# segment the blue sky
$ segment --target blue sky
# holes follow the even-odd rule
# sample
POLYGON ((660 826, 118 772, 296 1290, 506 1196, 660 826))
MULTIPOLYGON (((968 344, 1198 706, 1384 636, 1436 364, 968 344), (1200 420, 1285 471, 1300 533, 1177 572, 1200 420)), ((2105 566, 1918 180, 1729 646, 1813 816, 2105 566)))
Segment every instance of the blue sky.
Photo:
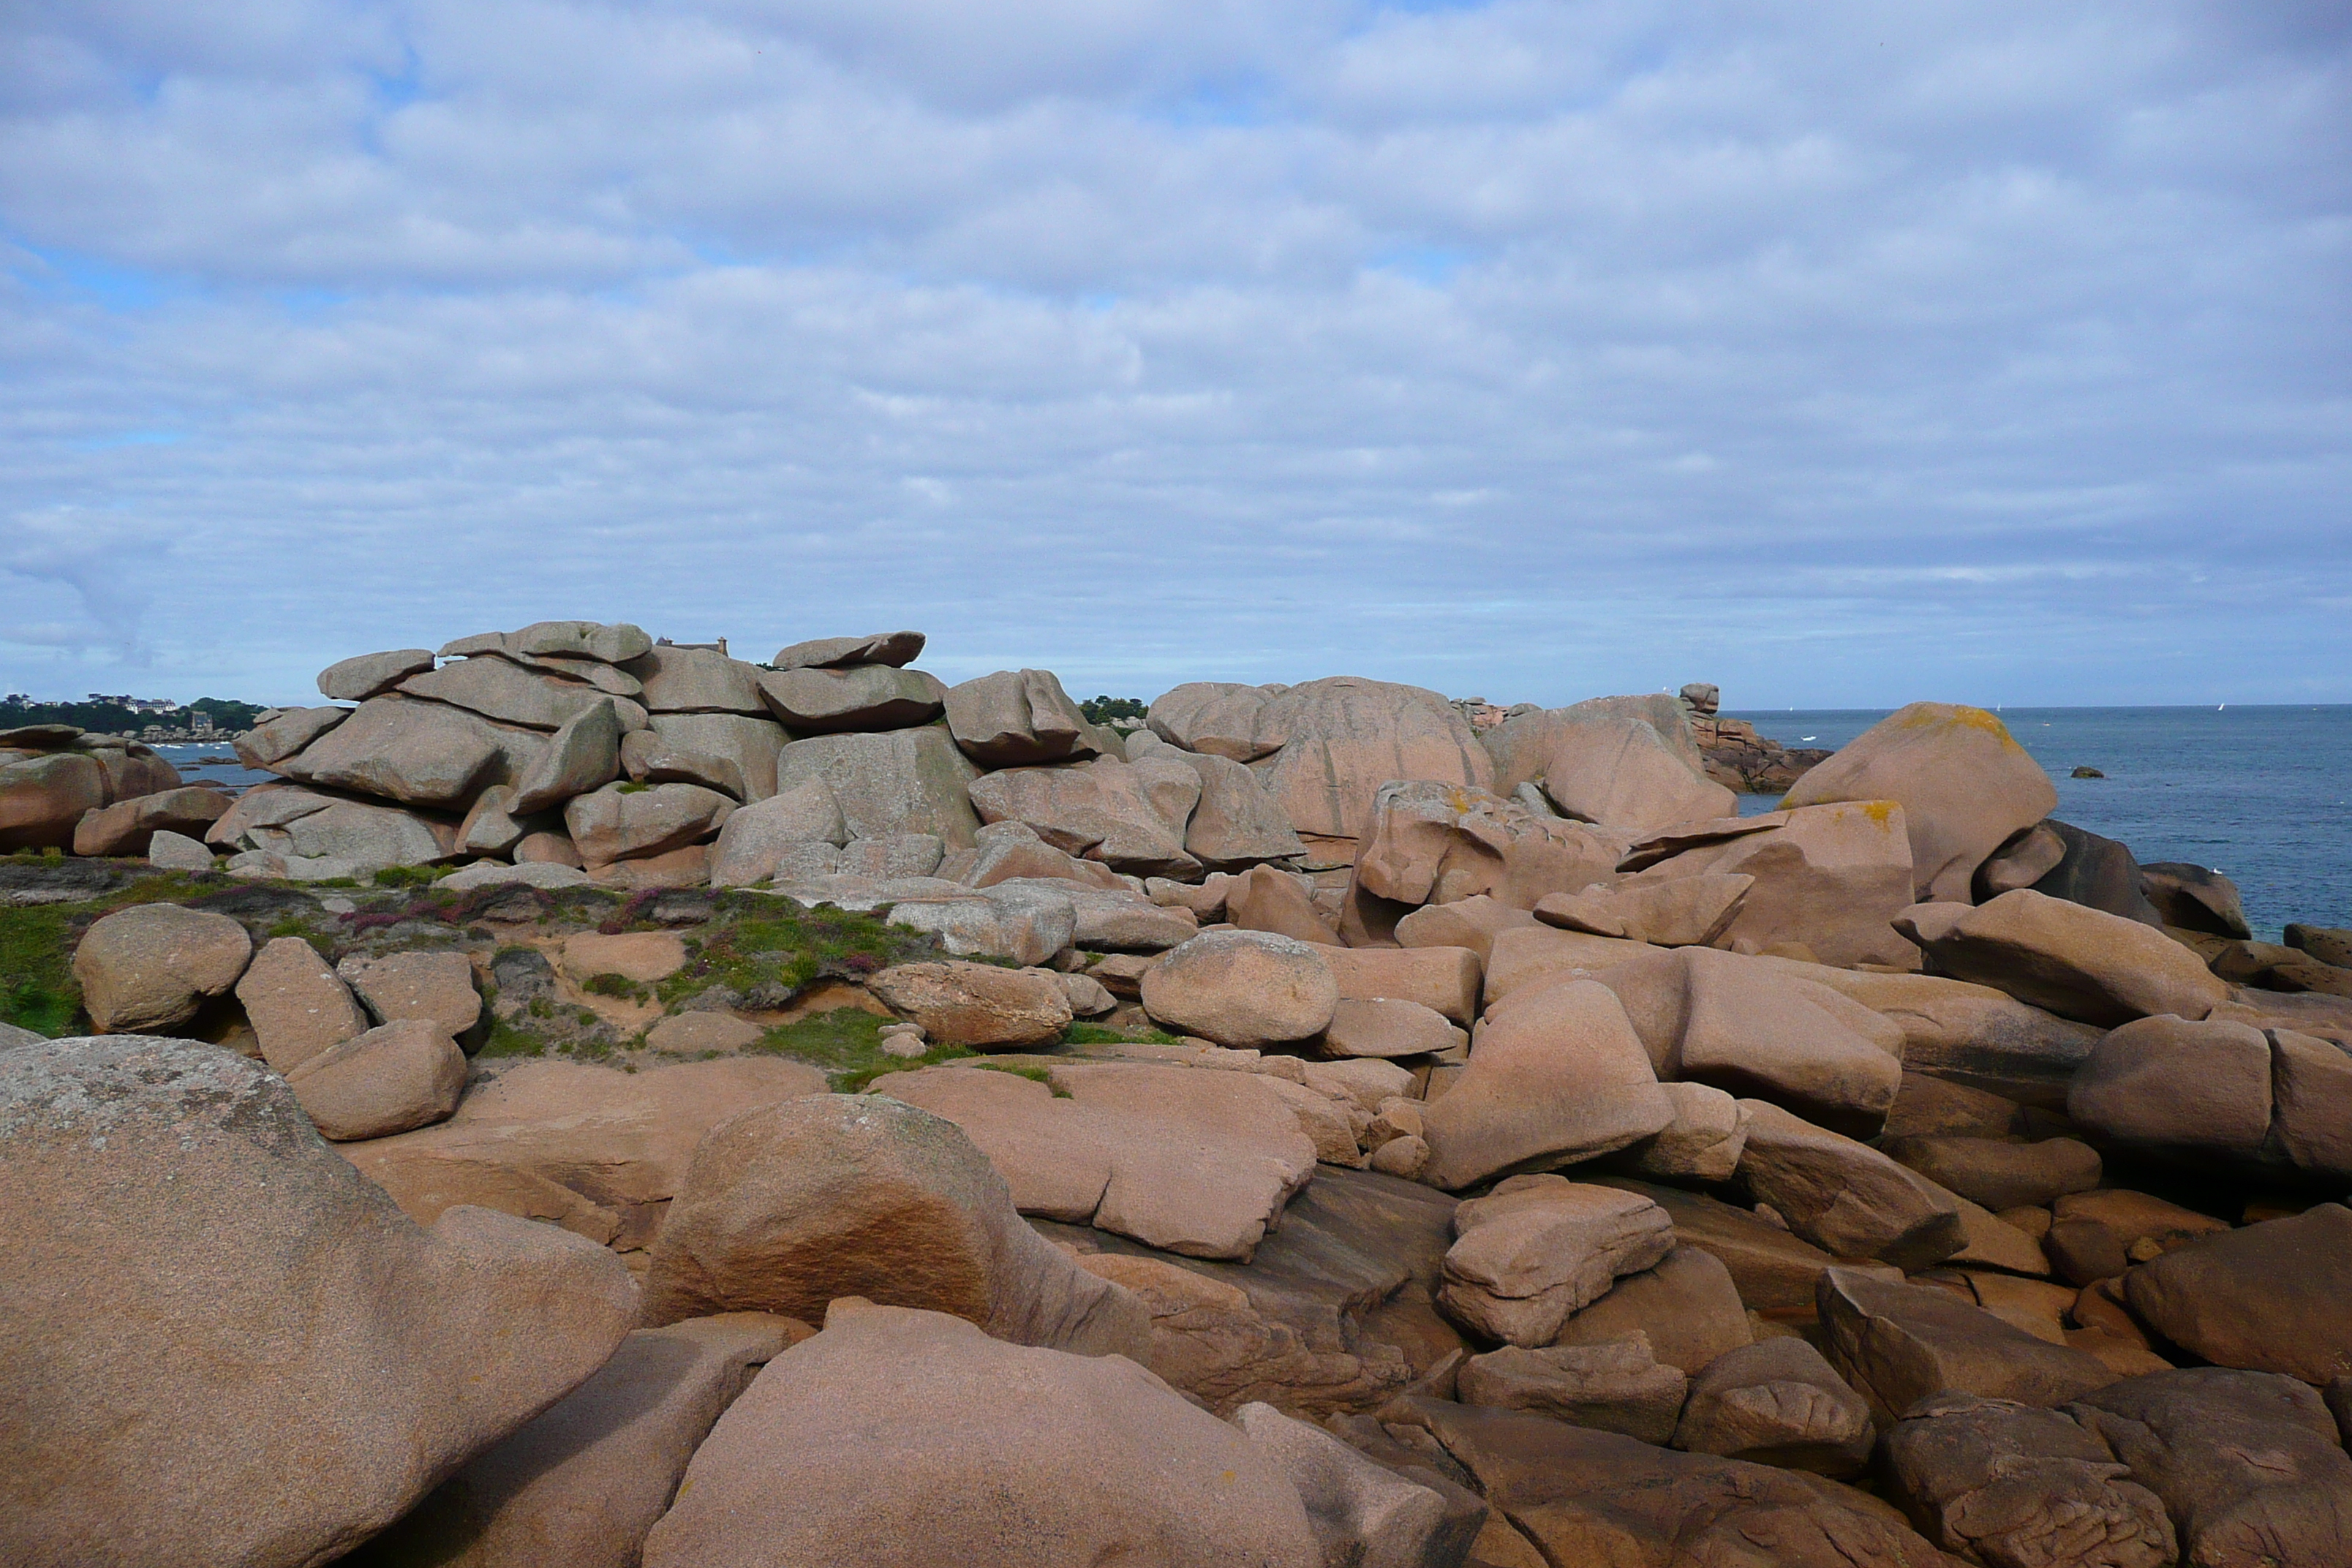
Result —
POLYGON ((2338 3, 2126 3, 1253 5, 1220 0, 322 4, 301 0, 0 5, 0 689, 297 699, 332 659, 561 616, 633 620, 683 641, 723 635, 755 658, 806 637, 919 626, 942 677, 1042 665, 1081 691, 1151 696, 1177 681, 1372 674, 1508 703, 1717 680, 1732 706, 1888 706, 1918 697, 2011 703, 2352 700, 2352 16, 2338 3))

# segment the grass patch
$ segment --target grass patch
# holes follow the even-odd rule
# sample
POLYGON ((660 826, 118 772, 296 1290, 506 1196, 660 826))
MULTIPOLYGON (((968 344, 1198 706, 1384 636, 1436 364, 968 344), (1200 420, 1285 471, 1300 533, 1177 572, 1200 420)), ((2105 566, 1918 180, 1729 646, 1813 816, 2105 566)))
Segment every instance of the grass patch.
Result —
POLYGON ((503 1019, 494 1019, 488 1037, 478 1054, 483 1057, 502 1058, 541 1057, 548 1053, 545 1044, 536 1037, 517 1028, 503 1019))
POLYGON ((420 866, 392 866, 380 868, 373 873, 373 886, 380 888, 415 887, 431 885, 440 873, 434 868, 420 866))
POLYGON ((582 989, 590 994, 621 1000, 643 1001, 648 993, 646 986, 617 973, 603 973, 593 976, 582 984, 582 989))
POLYGON ((719 985, 747 995, 763 987, 791 994, 826 975, 858 980, 894 964, 939 955, 936 942, 927 934, 888 925, 874 916, 825 909, 811 910, 754 895, 723 900, 715 920, 691 945, 688 964, 659 984, 656 993, 664 1003, 672 1005, 719 985))
POLYGON ((81 992, 70 968, 74 924, 64 905, 0 908, 0 1020, 53 1038, 69 1033, 81 1009, 81 992))
POLYGON ((903 1058, 885 1055, 880 1048, 880 1030, 890 1021, 852 1006, 813 1016, 793 1024, 772 1029, 750 1049, 801 1061, 825 1070, 838 1092, 860 1092, 877 1078, 972 1055, 966 1047, 937 1045, 919 1058, 903 1058))
POLYGON ((1069 1099, 1074 1097, 1067 1090, 1054 1083, 1049 1069, 1042 1067, 982 1060, 970 1063, 974 1068, 996 1071, 1024 1078, 1047 1086, 1055 1098, 1069 1099))
POLYGON ((1173 1045, 1181 1043, 1179 1038, 1156 1028, 1124 1029, 1104 1025, 1080 1021, 1074 1022, 1066 1028, 1060 1042, 1065 1045, 1122 1044, 1142 1043, 1173 1045))

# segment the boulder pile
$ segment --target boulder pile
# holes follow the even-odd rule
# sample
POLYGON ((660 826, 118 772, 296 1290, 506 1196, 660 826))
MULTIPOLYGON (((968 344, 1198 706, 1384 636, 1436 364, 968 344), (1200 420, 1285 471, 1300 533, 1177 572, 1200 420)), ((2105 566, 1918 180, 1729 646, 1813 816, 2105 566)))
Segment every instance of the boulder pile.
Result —
POLYGON ((920 633, 817 639, 754 664, 611 624, 556 621, 331 665, 319 707, 277 711, 236 743, 272 781, 236 794, 184 785, 158 757, 59 730, 0 734, 0 911, 28 969, 0 989, 0 1561, 46 1564, 1199 1564, 1463 1568, 1593 1563, 2011 1568, 2343 1567, 2352 1545, 2352 932, 2311 924, 2256 943, 2227 881, 2053 822, 2051 783, 1989 712, 1914 703, 1825 759, 1783 752, 1718 716, 1714 689, 1507 710, 1371 679, 1178 686, 1127 731, 1092 723, 1050 672, 1011 669, 950 687, 917 668, 920 633))

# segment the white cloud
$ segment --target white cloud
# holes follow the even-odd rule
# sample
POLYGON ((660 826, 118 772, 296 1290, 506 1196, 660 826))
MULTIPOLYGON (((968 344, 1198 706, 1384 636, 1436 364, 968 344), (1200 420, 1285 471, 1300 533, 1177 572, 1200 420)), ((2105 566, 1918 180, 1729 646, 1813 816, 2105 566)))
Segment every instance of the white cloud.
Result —
POLYGON ((2320 5, 1817 5, 1213 4, 539 0, 512 6, 226 0, 197 26, 173 7, 122 3, 0 13, 0 440, 11 510, 0 516, 0 682, 75 688, 83 665, 143 658, 172 689, 292 698, 330 658, 554 615, 608 616, 748 647, 887 624, 923 625, 943 675, 1042 663, 1085 687, 1150 694, 1175 679, 1372 672, 1512 700, 1719 679, 1735 703, 2145 700, 2352 695, 2340 602, 2352 591, 2352 403, 2342 287, 2352 236, 2352 29, 2320 5))

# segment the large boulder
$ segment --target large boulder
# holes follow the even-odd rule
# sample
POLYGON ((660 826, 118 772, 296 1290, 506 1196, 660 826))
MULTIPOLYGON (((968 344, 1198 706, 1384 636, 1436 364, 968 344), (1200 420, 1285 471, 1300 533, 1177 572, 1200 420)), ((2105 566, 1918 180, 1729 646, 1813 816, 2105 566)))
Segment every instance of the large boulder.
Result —
POLYGON ((1608 990, 1590 980, 1570 980, 1521 993, 1490 1010, 1475 1033, 1468 1065, 1455 1084, 1423 1111, 1424 1135, 1432 1152, 1423 1180, 1455 1191, 1505 1172, 1562 1165, 1604 1154, 1660 1131, 1673 1122, 1675 1110, 1621 1005, 1608 990))
POLYGON ((1908 968, 1916 964, 1913 949, 1888 924, 1911 905, 1913 869, 1904 812, 1888 802, 1820 805, 1696 825, 1636 842, 1621 868, 1652 880, 1691 875, 1745 875, 1754 879, 1729 921, 1711 940, 1715 945, 1748 952, 1780 952, 1841 967, 1866 963, 1908 968))
POLYGON ((957 748, 943 723, 898 731, 831 734, 790 742, 778 755, 776 775, 779 791, 813 777, 830 786, 853 839, 914 834, 935 836, 951 848, 971 847, 979 822, 966 790, 981 773, 957 748))
POLYGON ((898 1014, 920 1025, 927 1037, 935 1043, 985 1049, 1034 1046, 1057 1040, 1073 1018, 1066 994, 1050 971, 1015 971, 965 962, 905 963, 883 970, 867 981, 867 989, 898 1014))
POLYGON ((465 658, 400 681, 396 692, 467 710, 498 723, 551 732, 601 701, 628 702, 632 710, 638 705, 625 698, 618 698, 583 679, 569 679, 540 666, 525 666, 494 654, 465 658))
POLYGON ((802 668, 758 672, 758 688, 770 711, 793 732, 804 734, 898 730, 927 724, 941 715, 947 690, 940 682, 925 672, 871 663, 841 669, 802 668))
POLYGON ((1135 875, 1192 875, 1200 866, 1183 848, 1185 826, 1197 794, 1197 782, 1188 769, 1176 765, 1176 772, 1195 787, 1166 811, 1151 794, 1155 778, 1144 766, 1108 756, 1063 766, 1011 768, 986 774, 969 785, 970 801, 985 822, 1018 821, 1026 824, 1046 842, 1067 852, 1135 875))
POLYGON ((468 1074, 465 1058, 451 1036, 429 1020, 408 1019, 384 1024, 311 1056, 286 1072, 287 1084, 324 1138, 339 1142, 387 1137, 446 1119, 457 1106, 468 1074))
POLYGON ((1941 902, 1918 905, 1896 917, 1896 928, 1918 945, 1931 972, 1998 987, 2021 1001, 2083 1022, 2111 1027, 2138 1017, 2165 1014, 2200 1020, 2229 995, 2229 986, 2211 973, 2194 952, 2147 925, 2026 889, 2017 889, 1980 906, 1941 902))
POLYGON ((2161 1336, 2216 1365, 2285 1374, 2319 1386, 2352 1373, 2352 1208, 2328 1202, 2294 1215, 2210 1234, 2179 1246, 2124 1275, 2124 1293, 2135 1316, 2161 1336))
POLYGON ((1297 831, 1328 837, 1358 838, 1369 829, 1375 791, 1390 780, 1429 780, 1485 789, 1492 782, 1493 763, 1457 710, 1440 694, 1419 688, 1340 676, 1295 686, 1269 699, 1257 717, 1256 737, 1276 742, 1278 749, 1252 764, 1297 831))
POLYGON ((768 712, 760 681, 762 672, 755 666, 711 650, 656 645, 619 667, 643 684, 643 705, 648 713, 730 713, 764 718, 768 712))
POLYGON ((430 815, 294 784, 268 784, 247 789, 205 835, 206 842, 226 851, 253 850, 288 858, 340 859, 362 872, 398 865, 426 865, 444 859, 457 851, 459 822, 452 817, 430 815))
POLYGON ((1881 1423, 1891 1423, 1929 1394, 1952 1391, 2042 1406, 2055 1405, 2116 1381, 2116 1373, 2093 1356, 2061 1343, 2051 1343, 1935 1286, 1866 1277, 1848 1268, 1826 1270, 1817 1288, 1822 1348, 1843 1379, 1867 1400, 1881 1423))
POLYGON ((2042 893, 2158 928, 2166 922, 2143 890, 2143 871, 2126 845, 2051 818, 2034 830, 2055 838, 2063 851, 2056 864, 2029 885, 2042 893))
POLYGON ((1495 761, 1494 790, 1507 795, 1542 781, 1553 753, 1601 729, 1630 720, 1646 724, 1691 771, 1703 773, 1706 760, 1692 731, 1686 709, 1676 699, 1661 693, 1592 699, 1560 709, 1530 709, 1514 713, 1500 725, 1483 733, 1480 739, 1495 761))
MULTIPOLYGON (((602 623, 573 619, 536 622, 497 638, 497 647, 520 656, 619 665, 646 654, 654 645, 653 638, 641 628, 630 623, 602 623)), ((453 657, 452 647, 440 650, 443 657, 453 657)))
POLYGON ((2046 818, 2057 807, 2057 792, 2043 771, 1990 712, 1961 705, 1918 701, 1898 710, 1804 773, 1782 802, 1789 809, 1840 802, 1893 801, 1903 806, 1919 900, 1967 900, 1977 868, 2012 837, 2046 818))
POLYGON ((1278 750, 1286 737, 1261 729, 1261 721, 1267 704, 1289 688, 1216 682, 1195 682, 1180 685, 1152 701, 1146 719, 1150 731, 1173 746, 1247 764, 1278 750))
POLYGON ((1316 907, 1308 879, 1295 873, 1261 864, 1232 879, 1225 888, 1225 913, 1228 922, 1242 930, 1268 932, 1321 946, 1339 947, 1340 938, 1316 907))
POLYGON ((1761 961, 1784 973, 1828 987, 1895 1023, 1903 1030, 1902 1058, 1907 1069, 2026 1104, 2063 1110, 2070 1082, 2104 1032, 2021 1002, 1995 988, 1936 975, 1862 972, 1780 958, 1761 961))
POLYGON ((94 1027, 100 1034, 159 1032, 190 1023, 206 1002, 227 992, 243 973, 252 955, 251 939, 240 924, 224 915, 159 903, 131 906, 102 917, 89 927, 76 950, 71 965, 94 1027))
POLYGON ((458 1040, 472 1038, 481 1017, 481 1001, 475 986, 471 963, 462 952, 409 951, 371 958, 357 953, 347 955, 337 966, 337 974, 352 988, 377 1023, 421 1019, 458 1040))
POLYGON ((236 995, 256 1035, 262 1058, 282 1075, 338 1045, 366 1032, 370 1023, 346 984, 310 943, 294 936, 269 940, 254 957, 235 987, 236 995))
POLYGON ((341 1568, 404 1568, 422 1561, 444 1568, 638 1568, 646 1536, 667 1509, 695 1449, 761 1366, 814 1330, 796 1321, 759 1313, 734 1313, 635 1331, 590 1379, 524 1427, 467 1464, 394 1527, 343 1560, 341 1568))
POLYGON ((2082 1396, 2067 1412, 2128 1467, 2132 1480, 2159 1497, 2179 1531, 2183 1563, 2275 1568, 2328 1568, 2352 1560, 2352 1458, 2347 1457, 2326 1405, 2315 1392, 2286 1377, 2215 1368, 2183 1368, 2134 1376, 2082 1396))
POLYGON ((807 640, 784 647, 769 662, 769 668, 779 670, 803 668, 844 668, 860 665, 906 666, 921 654, 927 641, 925 633, 902 630, 858 637, 842 637, 807 640))
POLYGON ((815 1094, 740 1113, 713 1130, 698 1148, 654 1250, 646 1284, 646 1321, 654 1325, 726 1310, 768 1310, 805 1320, 823 1317, 825 1302, 847 1295, 955 1313, 1005 1339, 1094 1353, 1140 1350, 1148 1341, 1148 1316, 1132 1297, 1086 1273, 1020 1220, 1005 1184, 971 1141, 951 1123, 894 1099, 815 1094))
POLYGON ((1957 1393, 1937 1395, 1909 1412, 1888 1434, 1886 1471, 1895 1497, 1932 1540, 1971 1561, 2004 1564, 2097 1564, 2101 1568, 2172 1568, 2177 1542, 2162 1501, 2119 1466, 2100 1436, 2060 1412, 2017 1402, 1957 1393))
POLYGON ((771 719, 738 713, 695 713, 652 714, 646 730, 623 739, 623 766, 642 782, 700 783, 721 788, 745 801, 755 801, 777 793, 777 758, 793 736, 771 719))
POLYGON ((2138 1019, 2113 1030, 2099 1041, 2075 1075, 2066 1100, 2071 1120, 2116 1144, 2179 1160, 2254 1154, 2268 1134, 2273 1112, 2273 1054, 2264 1032, 2243 1023, 2219 1020, 2191 1021, 2167 1015, 2138 1019))
POLYGON ((1688 1387, 1683 1372, 1654 1360, 1645 1336, 1637 1331, 1622 1338, 1594 1343, 1532 1348, 1512 1345, 1466 1359, 1457 1373, 1458 1394, 1464 1405, 1528 1411, 1593 1429, 1616 1432, 1662 1445, 1672 1436, 1688 1387))
POLYGON ((1259 1401, 1243 1405, 1229 1418, 1297 1489, 1322 1552, 1322 1563, 1353 1568, 1443 1568, 1465 1562, 1486 1510, 1462 1489, 1422 1484, 1367 1458, 1333 1436, 1259 1401))
POLYGON ((995 672, 949 689, 943 697, 947 721, 957 744, 966 754, 987 768, 1023 766, 1072 760, 1121 750, 1109 734, 1093 726, 1051 671, 1023 669, 995 672))
POLYGON ((1625 1176, 1608 1174, 1590 1177, 1593 1183, 1640 1194, 1664 1208, 1675 1226, 1677 1245, 1705 1251, 1725 1266, 1745 1307, 1767 1318, 1784 1322, 1810 1322, 1816 1315, 1816 1293, 1821 1278, 1830 1268, 1842 1266, 1891 1279, 1903 1278, 1896 1268, 1856 1259, 1841 1259, 1752 1212, 1711 1196, 1625 1176))
POLYGON ((1534 1563, 1604 1563, 1680 1568, 1947 1568, 1948 1560, 1906 1526, 1898 1514, 1875 1500, 1815 1478, 1739 1461, 1661 1448, 1624 1436, 1581 1427, 1528 1414, 1414 1396, 1401 1398, 1381 1413, 1393 1426, 1420 1428, 1474 1478, 1493 1509, 1541 1550, 1534 1563))
POLYGON ((563 809, 566 829, 590 870, 622 860, 646 858, 696 843, 719 829, 737 808, 735 802, 719 792, 693 784, 669 784, 646 786, 611 785, 572 799, 563 809))
POLYGON ((1553 1341, 1554 1344, 1596 1344, 1640 1332, 1645 1336, 1657 1361, 1695 1375, 1727 1352, 1748 1345, 1755 1335, 1727 1267, 1703 1249, 1677 1243, 1654 1267, 1622 1276, 1608 1291, 1568 1318, 1553 1341))
POLYGON ((1545 758, 1541 784, 1544 795, 1567 817, 1607 826, 1638 836, 1684 823, 1724 817, 1735 814, 1738 797, 1694 766, 1645 719, 1603 714, 1583 719, 1560 730, 1545 758))
POLYGON ((1926 1268, 1957 1253, 1967 1244, 1958 1204, 1951 1194, 1865 1144, 1808 1122, 1774 1104, 1748 1100, 1749 1117, 1738 1172, 1751 1192, 1780 1215, 1795 1234, 1840 1257, 1873 1258, 1908 1270, 1926 1268))
POLYGON ((1133 1562, 1178 1568, 1319 1568, 1324 1562, 1297 1489, 1272 1458, 1241 1433, 1187 1404, 1153 1374, 1119 1357, 1093 1358, 1002 1342, 944 1313, 844 1301, 827 1314, 824 1331, 772 1361, 698 1448, 674 1505, 647 1538, 644 1568, 761 1568, 782 1563, 899 1564, 903 1568, 1051 1568, 1063 1563, 1133 1562))
POLYGON ((1995 1213, 2021 1206, 2047 1206, 2061 1196, 2097 1187, 2104 1167, 2098 1152, 2078 1140, 2060 1137, 2027 1143, 1982 1136, 1929 1136, 1888 1137, 1878 1144, 1881 1152, 1956 1194, 1995 1213))
POLYGON ((1450 903, 1486 893, 1504 894, 1518 862, 1548 849, 1560 864, 1550 879, 1564 892, 1610 875, 1618 856, 1617 843, 1605 842, 1579 825, 1530 810, 1525 804, 1460 784, 1395 780, 1378 787, 1356 868, 1356 882, 1367 893, 1402 904, 1450 903))
POLYGON ((105 772, 92 756, 78 751, 35 752, 0 750, 0 850, 70 847, 80 821, 107 805, 110 798, 105 772))
POLYGON ((1232 1047, 1252 1047, 1312 1039, 1328 1027, 1339 999, 1339 985, 1314 945, 1270 933, 1235 931, 1205 932, 1168 952, 1143 977, 1140 998, 1147 1013, 1161 1026, 1232 1047))
POLYGON ((199 839, 231 807, 233 798, 219 790, 197 786, 186 786, 122 800, 88 812, 75 826, 72 837, 72 853, 84 857, 144 856, 155 833, 171 832, 199 839))
POLYGON ((837 802, 824 779, 813 777, 730 813, 720 829, 712 856, 711 882, 717 887, 742 887, 776 875, 796 845, 819 844, 839 847, 847 841, 847 828, 837 802))
POLYGON ((1456 1240, 1446 1255, 1439 1303, 1449 1317, 1486 1339, 1528 1348, 1551 1344, 1568 1318, 1607 1293, 1619 1277, 1651 1268, 1675 1247, 1672 1222, 1657 1205, 1636 1194, 1570 1182, 1555 1174, 1508 1178, 1488 1195, 1461 1204, 1452 1219, 1456 1240))
POLYGON ((1335 978, 1341 999, 1372 1002, 1396 1000, 1417 1004, 1438 1013, 1456 1026, 1468 1029, 1479 1017, 1484 965, 1479 953, 1465 947, 1430 943, 1398 949, 1332 949, 1318 952, 1335 978))
POLYGON ((522 816, 543 811, 613 781, 620 775, 621 720, 612 701, 593 704, 558 729, 543 753, 514 780, 512 796, 503 807, 510 816, 522 816))
POLYGON ((436 657, 430 649, 412 648, 357 656, 329 666, 316 678, 319 692, 334 701, 361 701, 383 694, 409 677, 433 669, 436 657))
POLYGON ((1237 869, 1265 861, 1288 859, 1302 855, 1306 848, 1291 826, 1279 802, 1267 793, 1256 773, 1231 758, 1213 753, 1189 752, 1164 743, 1150 731, 1142 731, 1130 737, 1124 751, 1129 761, 1135 762, 1154 753, 1190 768, 1200 784, 1199 796, 1184 831, 1184 850, 1208 869, 1237 869))
POLYGON ((331 705, 315 708, 276 710, 230 742, 233 750, 244 766, 259 771, 273 770, 277 763, 304 750, 320 736, 349 718, 354 710, 331 705))
POLYGON ((1698 947, 1641 953, 1599 977, 1620 997, 1662 1078, 1692 1080, 1740 1095, 1766 1099, 1833 1130, 1865 1138, 1878 1132, 1901 1082, 1902 1027, 1832 989, 1752 958, 1698 947))
POLYGON ((287 1568, 331 1562, 395 1520, 452 1471, 562 1397, 604 1363, 631 1325, 637 1293, 621 1260, 583 1238, 478 1208, 454 1208, 424 1230, 323 1144, 282 1080, 260 1064, 202 1044, 118 1036, 0 1052, 0 1309, 11 1329, 0 1352, 1 1452, 0 1558, 17 1564, 208 1563, 287 1568))
MULTIPOLYGON (((545 753, 546 738, 523 730, 500 727, 462 709, 392 695, 371 700, 342 722, 299 752, 275 763, 274 772, 302 783, 346 790, 419 806, 460 807, 488 784, 511 783, 536 764, 545 753)), ((610 700, 590 690, 589 700, 567 717, 610 700)))

